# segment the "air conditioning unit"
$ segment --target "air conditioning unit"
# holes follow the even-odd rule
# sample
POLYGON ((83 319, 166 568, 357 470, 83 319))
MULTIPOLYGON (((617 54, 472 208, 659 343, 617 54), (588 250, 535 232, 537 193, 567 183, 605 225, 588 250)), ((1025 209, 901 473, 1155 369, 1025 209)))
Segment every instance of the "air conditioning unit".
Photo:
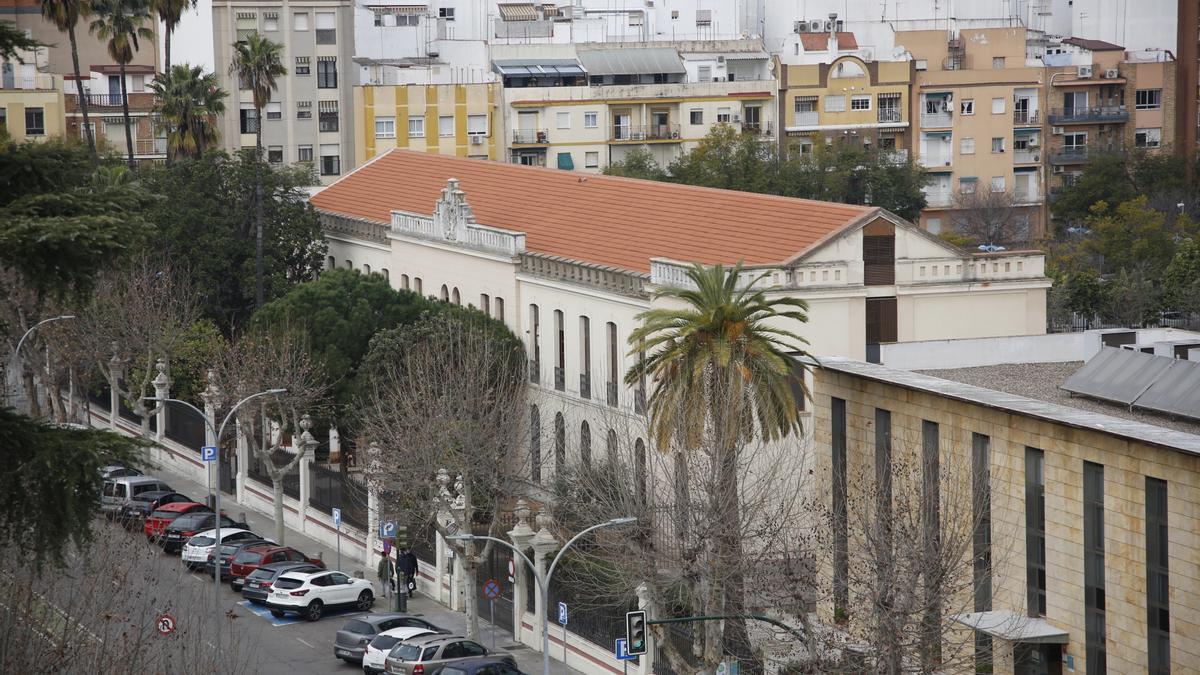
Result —
POLYGON ((807 21, 793 21, 793 32, 798 34, 806 31, 807 27, 807 21))
POLYGON ((1118 69, 1113 68, 1111 69, 1106 69, 1104 75, 1105 78, 1110 79, 1114 79, 1120 76, 1118 69))
POLYGON ((1034 153, 1033 158, 1033 162, 1036 163, 1041 161, 1040 159, 1040 155, 1034 153))
POLYGON ((1093 67, 1090 65, 1081 65, 1077 67, 1077 76, 1080 78, 1091 78, 1093 74, 1093 67))
POLYGON ((428 51, 427 53, 427 57, 430 58, 438 58, 441 54, 437 51, 428 51))
POLYGON ((484 140, 484 136, 477 134, 470 136, 470 145, 482 145, 484 140))
POLYGON ((1065 167, 1060 165, 1057 165, 1053 167, 1053 173, 1060 174, 1065 173, 1065 167))
POLYGON ((834 30, 834 22, 827 20, 823 24, 823 31, 826 32, 834 30))
POLYGON ((1052 135, 1063 135, 1064 131, 1063 127, 1059 126, 1052 126, 1051 131, 1052 135))

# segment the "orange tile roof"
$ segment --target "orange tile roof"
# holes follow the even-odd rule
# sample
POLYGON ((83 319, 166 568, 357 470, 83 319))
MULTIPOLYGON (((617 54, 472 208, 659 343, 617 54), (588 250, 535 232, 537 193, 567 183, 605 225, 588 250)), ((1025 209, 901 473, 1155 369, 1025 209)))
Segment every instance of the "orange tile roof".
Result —
POLYGON ((653 256, 689 262, 766 264, 781 263, 877 209, 866 207, 557 170, 393 149, 316 194, 310 201, 317 210, 390 224, 392 209, 430 215, 448 179, 457 177, 479 224, 526 233, 526 251, 648 273, 653 256))
MULTIPOLYGON (((804 33, 800 34, 800 38, 804 51, 824 51, 828 50, 829 33, 804 33)), ((837 32, 838 47, 839 51, 858 50, 858 45, 854 33, 850 32, 837 32)))

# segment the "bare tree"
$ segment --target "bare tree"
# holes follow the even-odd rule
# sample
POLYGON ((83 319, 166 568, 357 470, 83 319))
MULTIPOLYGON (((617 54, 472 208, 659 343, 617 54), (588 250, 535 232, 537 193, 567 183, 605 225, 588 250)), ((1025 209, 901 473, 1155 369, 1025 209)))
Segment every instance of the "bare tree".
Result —
POLYGON ((281 327, 244 335, 229 346, 215 368, 215 379, 222 398, 220 407, 226 410, 248 396, 272 389, 283 389, 287 391, 261 399, 261 405, 250 404, 237 409, 236 419, 253 456, 264 465, 272 483, 275 531, 274 537, 281 545, 285 538, 283 503, 285 477, 294 471, 311 448, 301 440, 302 419, 312 413, 318 413, 329 404, 330 388, 324 368, 312 358, 306 339, 301 332, 281 327), (289 447, 293 454, 282 464, 276 464, 275 456, 289 447))
POLYGON ((1011 193, 993 191, 986 186, 980 188, 969 192, 958 192, 954 198, 954 209, 951 213, 951 223, 956 233, 969 239, 972 244, 997 245, 1023 244, 1030 240, 1029 210, 1017 206, 1011 193))
MULTIPOLYGON (((428 316, 413 325, 382 333, 373 340, 368 366, 373 375, 360 414, 362 436, 369 441, 367 479, 381 496, 381 508, 414 531, 431 523, 442 536, 457 534, 459 527, 496 537, 501 523, 498 502, 517 491, 523 465, 520 448, 525 437, 526 395, 524 350, 520 342, 500 324, 470 310, 449 310, 428 316), (453 479, 454 487, 434 485, 436 475, 444 468, 453 479)), ((490 552, 491 543, 481 546, 469 541, 451 541, 464 570, 469 590, 476 588, 476 570, 490 552)), ((475 593, 465 594, 469 636, 477 637, 479 630, 475 593)))

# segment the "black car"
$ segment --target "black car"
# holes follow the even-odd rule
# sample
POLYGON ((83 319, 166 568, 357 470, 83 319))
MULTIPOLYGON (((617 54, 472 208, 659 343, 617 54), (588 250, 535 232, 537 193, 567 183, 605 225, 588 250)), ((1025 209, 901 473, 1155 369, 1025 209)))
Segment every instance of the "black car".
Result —
MULTIPOLYGON (((187 540, 199 533, 215 528, 215 513, 204 511, 195 511, 178 517, 169 524, 162 535, 157 541, 166 553, 175 553, 182 549, 187 540)), ((220 524, 222 528, 238 528, 249 529, 247 524, 238 522, 222 514, 220 524)))
POLYGON ((180 502, 193 502, 190 498, 178 492, 161 490, 139 493, 118 508, 116 518, 126 529, 133 530, 141 528, 146 518, 157 509, 166 504, 180 502))
POLYGON ((350 663, 360 664, 367 646, 375 636, 382 632, 395 628, 408 627, 422 628, 442 634, 451 633, 428 622, 416 615, 397 613, 371 613, 347 621, 335 635, 334 656, 350 663))
MULTIPOLYGON (((254 538, 224 543, 219 547, 221 580, 230 579, 230 573, 233 560, 239 551, 248 546, 258 545, 271 542, 256 535, 254 538)), ((210 552, 208 560, 204 567, 205 572, 211 576, 214 569, 214 554, 210 552)), ((234 587, 235 592, 241 589, 234 587)))
POLYGON ((269 594, 271 585, 278 576, 284 573, 290 572, 313 573, 321 571, 321 568, 307 562, 297 561, 285 561, 262 565, 251 573, 245 580, 240 590, 244 598, 255 604, 264 604, 269 594))
POLYGON ((526 675, 517 668, 511 656, 483 656, 459 660, 455 660, 440 671, 439 675, 526 675))

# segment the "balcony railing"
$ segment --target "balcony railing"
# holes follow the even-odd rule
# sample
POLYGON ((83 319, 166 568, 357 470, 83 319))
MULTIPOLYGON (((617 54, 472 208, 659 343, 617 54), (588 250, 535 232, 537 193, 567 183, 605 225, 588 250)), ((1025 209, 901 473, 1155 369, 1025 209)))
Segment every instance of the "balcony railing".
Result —
POLYGON ((53 90, 58 88, 53 74, 35 73, 33 76, 16 77, 7 82, 0 80, 0 89, 37 90, 53 90))
POLYGON ((925 192, 927 206, 932 207, 945 207, 950 205, 952 201, 952 196, 950 191, 946 190, 937 190, 935 191, 929 191, 925 192))
POLYGON ((618 405, 618 383, 614 382, 606 382, 607 404, 614 407, 618 405))
POLYGON ((921 113, 921 124, 922 128, 935 128, 948 127, 952 126, 952 114, 949 112, 941 112, 937 113, 921 113))
POLYGON ((909 155, 908 149, 902 148, 895 149, 882 150, 879 155, 883 160, 889 163, 898 165, 908 163, 909 155))
POLYGON ((653 124, 651 125, 619 125, 612 127, 612 141, 631 141, 635 142, 657 140, 680 140, 680 124, 653 124))
POLYGON ((1041 157, 1042 155, 1040 149, 1017 149, 1019 150, 1014 150, 1013 157, 1015 164, 1022 164, 1037 163, 1041 161, 1041 157))
POLYGON ((590 376, 587 374, 580 374, 580 385, 579 389, 581 398, 587 399, 591 399, 590 382, 590 376))
POLYGON ((1048 120, 1051 125, 1082 123, 1093 123, 1124 122, 1129 119, 1129 113, 1125 106, 1092 106, 1093 107, 1058 108, 1051 110, 1048 120))
POLYGON ((924 154, 921 158, 921 165, 926 168, 942 168, 952 166, 952 154, 948 152, 934 152, 924 154))
POLYGON ((151 138, 149 139, 135 139, 135 150, 137 155, 163 155, 167 154, 167 138, 151 138))
POLYGON ((1017 204, 1029 204, 1041 201, 1041 195, 1036 189, 1030 188, 1014 188, 1013 195, 1013 202, 1017 204))
POLYGON ((742 126, 743 133, 751 135, 757 135, 770 136, 773 132, 772 126, 770 122, 746 122, 742 126))
POLYGON ((794 126, 814 126, 818 125, 819 115, 817 111, 806 111, 804 112, 796 112, 794 116, 794 126))
POLYGON ((877 120, 881 123, 897 123, 902 121, 902 113, 899 109, 883 108, 879 108, 877 115, 877 120))
POLYGON ((1013 121, 1015 125, 1022 125, 1035 126, 1041 124, 1041 111, 1037 110, 1015 110, 1013 114, 1013 121))
POLYGON ((513 131, 513 144, 548 144, 549 140, 548 131, 545 129, 519 129, 513 131))
POLYGON ((100 107, 107 107, 120 108, 122 105, 122 96, 119 94, 85 94, 89 106, 100 107))
POLYGON ((1050 158, 1051 164, 1071 164, 1084 163, 1088 160, 1089 154, 1089 148, 1085 146, 1078 146, 1074 147, 1066 147, 1055 150, 1051 153, 1050 158))

